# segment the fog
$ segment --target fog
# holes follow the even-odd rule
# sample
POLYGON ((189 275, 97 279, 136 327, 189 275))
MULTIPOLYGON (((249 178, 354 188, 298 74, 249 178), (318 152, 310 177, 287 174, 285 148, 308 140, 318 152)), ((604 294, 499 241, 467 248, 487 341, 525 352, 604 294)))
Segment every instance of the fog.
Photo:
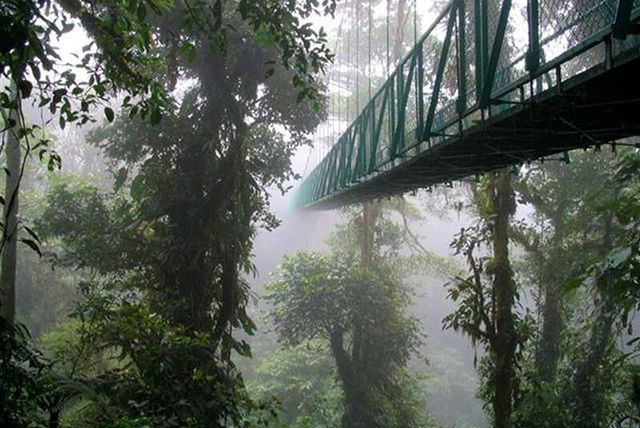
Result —
POLYGON ((588 1, 417 1, 399 0, 297 1, 21 0, 0 5, 0 116, 3 212, 0 247, 0 427, 21 428, 515 428, 628 428, 640 426, 639 294, 640 256, 640 161, 635 89, 626 80, 637 74, 640 9, 588 1))
MULTIPOLYGON (((438 421, 448 426, 467 427, 489 427, 480 402, 475 396, 478 383, 473 361, 476 353, 465 337, 452 331, 443 329, 441 320, 454 309, 454 304, 446 298, 444 284, 448 278, 424 276, 419 276, 411 279, 415 293, 411 311, 419 318, 426 340, 415 363, 417 373, 427 373, 429 389, 427 393, 427 411, 438 421)), ((283 196, 278 189, 270 189, 271 209, 281 222, 280 226, 272 231, 259 230, 254 243, 254 259, 257 269, 257 276, 251 279, 252 286, 257 295, 261 296, 262 284, 270 280, 285 255, 301 252, 327 250, 326 242, 335 226, 346 221, 346 216, 338 210, 291 209, 291 192, 283 196)), ((429 214, 428 206, 434 202, 429 192, 421 192, 420 196, 410 197, 411 202, 427 213, 426 218, 415 225, 413 230, 421 239, 422 244, 430 251, 443 257, 452 257, 450 242, 462 225, 470 223, 468 216, 452 209, 440 216, 429 214)), ((304 148, 293 158, 293 167, 299 174, 303 175, 310 149, 304 148)), ((255 312, 265 316, 264 302, 259 299, 255 312)), ((257 334, 274 334, 270 329, 257 334)), ((292 187, 300 183, 290 182, 292 187)))

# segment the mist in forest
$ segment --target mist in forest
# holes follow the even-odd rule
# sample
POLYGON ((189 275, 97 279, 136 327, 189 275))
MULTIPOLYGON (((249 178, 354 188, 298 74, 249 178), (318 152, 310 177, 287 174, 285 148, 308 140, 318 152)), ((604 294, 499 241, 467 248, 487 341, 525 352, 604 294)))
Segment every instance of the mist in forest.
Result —
POLYGON ((375 0, 320 1, 138 0, 10 0, 0 3, 0 159, 4 172, 0 185, 0 427, 95 428, 489 428, 628 428, 640 426, 639 304, 640 246, 640 162, 635 90, 627 82, 639 66, 638 7, 586 0, 443 1, 375 0))
MULTIPOLYGON (((448 301, 442 279, 427 275, 420 275, 412 279, 415 294, 410 309, 420 320, 426 340, 420 354, 420 358, 416 358, 416 375, 427 375, 427 411, 435 420, 448 426, 465 426, 486 427, 488 423, 482 411, 481 402, 474 397, 478 382, 473 366, 474 350, 463 336, 442 329, 442 320, 455 306, 448 301)), ((339 211, 295 210, 290 209, 291 197, 283 196, 277 189, 272 192, 272 210, 283 223, 275 231, 258 233, 255 242, 255 261, 258 273, 251 281, 258 295, 262 295, 262 285, 270 279, 285 255, 299 252, 326 251, 332 230, 348 217, 339 211)), ((469 221, 465 214, 452 210, 443 215, 428 214, 426 218, 413 226, 413 231, 431 251, 444 258, 452 256, 449 244, 453 235, 459 231, 459 222, 469 221)), ((410 199, 415 206, 429 212, 430 195, 426 194, 410 199)), ((264 301, 259 299, 255 310, 262 316, 267 316, 264 301)), ((305 152, 296 157, 300 170, 304 168, 305 152)), ((258 332, 264 334, 273 333, 272 328, 266 327, 267 331, 258 332)))

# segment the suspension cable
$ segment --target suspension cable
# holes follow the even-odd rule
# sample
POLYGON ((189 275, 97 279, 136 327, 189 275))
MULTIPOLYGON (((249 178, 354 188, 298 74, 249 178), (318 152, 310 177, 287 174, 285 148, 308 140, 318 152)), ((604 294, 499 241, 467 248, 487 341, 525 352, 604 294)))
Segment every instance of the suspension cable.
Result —
MULTIPOLYGON (((345 63, 346 67, 346 81, 347 79, 346 86, 348 92, 351 88, 351 75, 350 71, 351 65, 351 43, 353 28, 348 31, 348 38, 346 46, 347 46, 347 53, 345 63)), ((351 100, 347 99, 345 105, 345 112, 347 127, 350 122, 350 101, 351 100)))
POLYGON ((372 26, 373 22, 372 15, 372 8, 371 1, 369 1, 368 6, 368 98, 371 102, 372 90, 372 26))
POLYGON ((390 74, 390 11, 390 0, 387 0, 386 23, 386 77, 388 78, 390 74))
POLYGON ((413 0, 413 23, 414 47, 417 43, 417 36, 418 38, 417 29, 418 20, 417 17, 417 0, 413 0))
MULTIPOLYGON (((334 124, 333 128, 334 138, 336 138, 341 131, 340 121, 342 120, 341 115, 341 95, 339 90, 332 97, 332 102, 334 102, 334 124), (338 133, 336 133, 336 129, 335 123, 338 122, 338 133)), ((342 11, 336 39, 335 43, 334 52, 335 57, 337 61, 339 61, 338 54, 342 40, 343 27, 345 20, 346 15, 345 10, 341 8, 342 11)), ((331 75, 335 75, 335 62, 334 62, 331 75)), ((340 89, 340 85, 335 83, 335 78, 334 80, 334 87, 340 89)))
POLYGON ((360 0, 356 0, 356 27, 355 25, 356 33, 356 87, 355 85, 356 92, 356 110, 355 114, 358 115, 360 110, 359 92, 360 62, 360 47, 359 43, 360 19, 360 0))

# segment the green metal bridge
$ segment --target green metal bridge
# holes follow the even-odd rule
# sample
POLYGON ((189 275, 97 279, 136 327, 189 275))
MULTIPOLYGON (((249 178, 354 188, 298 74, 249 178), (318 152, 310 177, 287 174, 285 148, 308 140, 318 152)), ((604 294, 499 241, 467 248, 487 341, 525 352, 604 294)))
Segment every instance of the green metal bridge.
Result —
POLYGON ((294 193, 294 204, 299 207, 328 208, 394 195, 440 183, 445 183, 515 164, 520 164, 573 149, 597 146, 640 133, 640 38, 639 34, 640 0, 453 0, 443 11, 335 143, 326 156, 306 177, 294 193))

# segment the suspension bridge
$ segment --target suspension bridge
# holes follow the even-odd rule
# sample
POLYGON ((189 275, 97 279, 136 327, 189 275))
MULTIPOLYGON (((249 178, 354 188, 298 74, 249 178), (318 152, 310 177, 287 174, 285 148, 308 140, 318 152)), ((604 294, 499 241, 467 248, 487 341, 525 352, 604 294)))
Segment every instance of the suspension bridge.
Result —
POLYGON ((403 193, 441 183, 448 183, 511 165, 518 165, 578 148, 597 147, 640 133, 640 0, 453 0, 441 12, 378 90, 374 92, 347 127, 337 135, 332 146, 294 191, 294 206, 325 209, 403 193))

